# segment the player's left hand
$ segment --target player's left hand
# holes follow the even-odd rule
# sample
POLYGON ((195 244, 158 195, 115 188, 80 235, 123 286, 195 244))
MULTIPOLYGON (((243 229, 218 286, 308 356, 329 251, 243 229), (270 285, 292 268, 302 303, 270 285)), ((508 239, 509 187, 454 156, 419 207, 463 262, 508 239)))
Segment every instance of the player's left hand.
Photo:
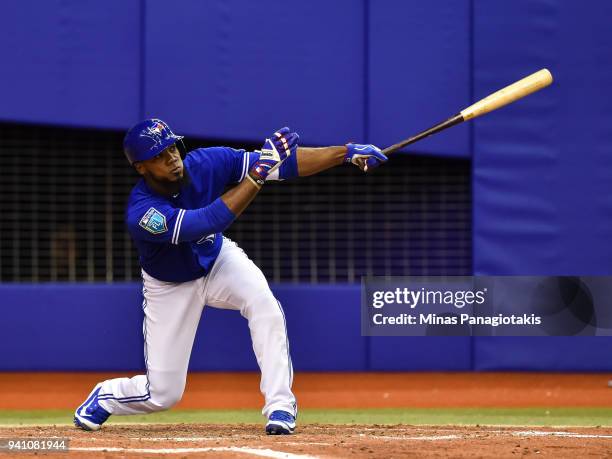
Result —
POLYGON ((270 158, 278 162, 282 162, 283 161, 292 154, 295 154, 298 146, 299 136, 296 132, 291 132, 290 128, 284 127, 274 133, 271 138, 267 139, 266 140, 262 149, 262 157, 264 152, 270 155, 270 158))
POLYGON ((278 168, 282 163, 286 159, 292 154, 296 153, 298 146, 299 136, 296 132, 292 132, 288 127, 283 127, 277 131, 269 138, 265 140, 259 159, 250 169, 249 175, 259 186, 263 185, 267 176, 278 168))
POLYGON ((349 143, 345 145, 348 149, 343 162, 351 163, 357 165, 362 171, 366 172, 379 166, 388 160, 387 156, 383 154, 379 148, 370 144, 366 145, 349 143))

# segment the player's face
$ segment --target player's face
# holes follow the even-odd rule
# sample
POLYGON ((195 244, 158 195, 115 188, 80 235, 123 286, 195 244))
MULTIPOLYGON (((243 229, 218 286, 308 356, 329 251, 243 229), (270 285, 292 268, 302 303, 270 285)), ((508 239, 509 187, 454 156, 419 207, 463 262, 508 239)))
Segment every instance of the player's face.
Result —
POLYGON ((176 145, 172 145, 153 158, 137 163, 136 168, 140 174, 151 177, 158 181, 165 182, 175 182, 179 181, 183 178, 184 172, 183 164, 179 150, 176 145))

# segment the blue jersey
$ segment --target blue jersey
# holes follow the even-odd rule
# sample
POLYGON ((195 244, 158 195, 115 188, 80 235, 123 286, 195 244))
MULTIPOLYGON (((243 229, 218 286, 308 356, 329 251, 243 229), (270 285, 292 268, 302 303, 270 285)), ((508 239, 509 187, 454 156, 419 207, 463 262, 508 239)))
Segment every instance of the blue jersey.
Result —
MULTIPOLYGON (((190 183, 182 187, 176 196, 164 197, 151 190, 142 178, 134 187, 127 202, 126 215, 127 226, 138 250, 140 263, 143 270, 156 279, 169 282, 183 282, 193 280, 207 274, 216 260, 223 242, 222 233, 235 217, 220 198, 228 185, 243 180, 252 164, 259 158, 259 152, 247 152, 224 147, 197 149, 189 153, 184 160, 184 169, 190 178, 190 183)), ((291 155, 278 170, 278 176, 269 178, 285 179, 298 175, 296 155, 291 155)))

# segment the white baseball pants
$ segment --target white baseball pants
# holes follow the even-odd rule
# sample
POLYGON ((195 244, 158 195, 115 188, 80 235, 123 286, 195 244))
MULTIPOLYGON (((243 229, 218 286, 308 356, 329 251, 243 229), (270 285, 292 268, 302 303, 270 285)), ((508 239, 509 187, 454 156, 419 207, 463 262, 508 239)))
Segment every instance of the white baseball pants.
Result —
POLYGON ((261 371, 260 389, 265 398, 265 404, 262 412, 267 418, 274 410, 282 410, 296 415, 296 401, 291 389, 293 377, 285 320, 281 305, 273 295, 262 272, 233 241, 225 238, 219 256, 208 275, 190 282, 178 283, 164 282, 153 278, 143 271, 144 314, 143 330, 145 341, 145 360, 148 374, 127 378, 120 378, 103 381, 99 395, 100 405, 110 413, 116 415, 140 414, 169 409, 180 400, 185 388, 188 365, 197 327, 205 304, 217 308, 238 310, 248 321, 255 356, 261 371))

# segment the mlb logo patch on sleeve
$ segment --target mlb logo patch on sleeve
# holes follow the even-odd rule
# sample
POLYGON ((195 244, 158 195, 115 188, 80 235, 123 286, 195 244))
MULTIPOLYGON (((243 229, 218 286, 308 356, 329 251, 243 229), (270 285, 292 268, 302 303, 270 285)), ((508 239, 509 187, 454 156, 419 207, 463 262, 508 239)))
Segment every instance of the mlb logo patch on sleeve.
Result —
POLYGON ((167 227, 166 218, 163 214, 154 208, 150 208, 140 220, 139 225, 146 230, 153 234, 159 234, 167 231, 167 227))

